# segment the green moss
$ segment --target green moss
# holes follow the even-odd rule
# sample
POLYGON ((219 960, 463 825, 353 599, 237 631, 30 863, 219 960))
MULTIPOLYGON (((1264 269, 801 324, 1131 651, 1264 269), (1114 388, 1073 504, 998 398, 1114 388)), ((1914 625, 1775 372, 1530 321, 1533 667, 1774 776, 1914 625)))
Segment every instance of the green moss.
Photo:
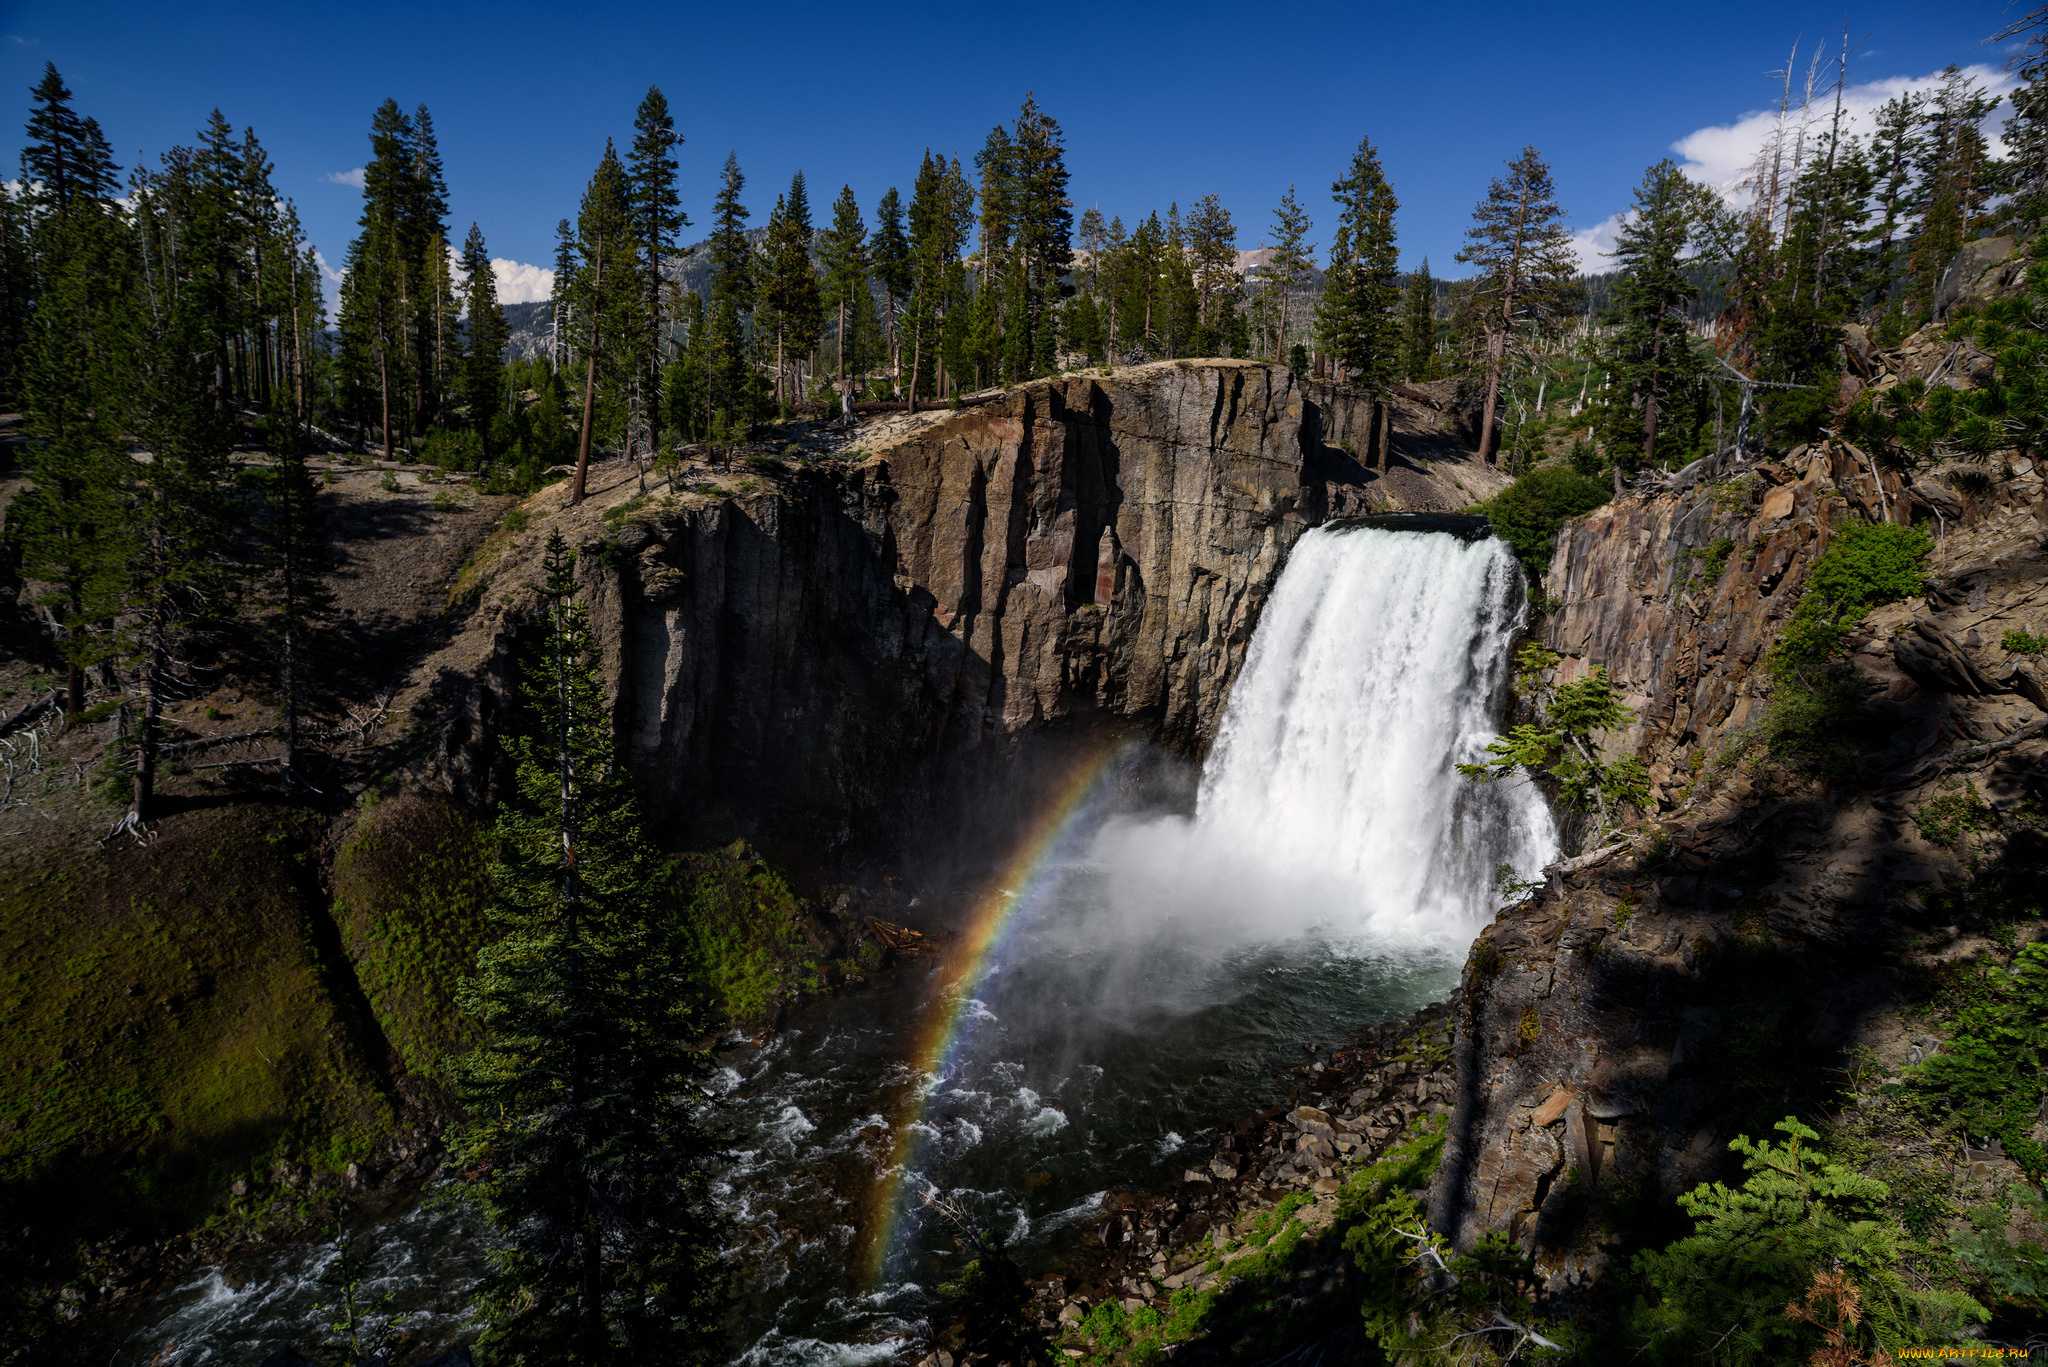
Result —
POLYGON ((715 996, 726 1019, 740 1023, 766 1016, 787 992, 790 984, 815 977, 816 936, 808 903, 793 891, 782 874, 766 862, 743 840, 722 849, 684 856, 679 869, 680 885, 715 996))
POLYGON ((263 805, 193 811, 165 821, 151 846, 47 847, 0 861, 0 939, 8 972, 0 982, 0 1178, 21 1197, 24 1224, 54 1214, 77 1236, 117 1223, 132 1230, 185 1225, 204 1211, 230 1176, 285 1148, 344 1163, 390 1133, 395 1115, 379 1069, 374 1027, 351 1008, 310 875, 310 846, 318 831, 303 814, 263 805))
POLYGON ((411 1074, 438 1075, 443 1058, 473 1046, 476 1027, 452 1002, 455 986, 475 965, 476 955, 487 939, 485 915, 491 896, 488 837, 464 811, 438 798, 411 793, 366 807, 335 861, 333 915, 356 976, 383 1033, 411 1074))

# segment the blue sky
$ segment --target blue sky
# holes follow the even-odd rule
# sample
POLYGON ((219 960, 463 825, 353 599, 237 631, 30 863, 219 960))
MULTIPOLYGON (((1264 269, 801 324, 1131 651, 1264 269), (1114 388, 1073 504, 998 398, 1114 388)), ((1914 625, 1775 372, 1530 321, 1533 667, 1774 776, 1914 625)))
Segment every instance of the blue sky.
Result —
MULTIPOLYGON (((686 209, 701 230, 724 156, 737 151, 757 224, 799 167, 820 207, 849 182, 867 210, 891 184, 906 191, 925 147, 970 158, 992 124, 1011 118, 1028 90, 1065 128, 1075 203, 1131 218, 1215 191, 1238 218, 1241 248, 1258 247, 1280 194, 1295 183, 1327 241, 1328 187, 1363 134, 1376 142, 1399 198, 1402 259, 1448 273, 1474 203, 1505 158, 1532 142, 1549 158, 1574 225, 1597 247, 1646 166, 1683 144, 1700 178, 1725 182, 1753 131, 1738 121, 1772 102, 1791 45, 1836 44, 1845 15, 1839 3, 1342 5, 824 6, 811 4, 181 5, 8 0, 0 6, 0 117, 12 166, 31 85, 54 60, 84 111, 99 119, 125 168, 193 135, 216 105, 237 128, 253 124, 326 260, 339 262, 360 206, 347 174, 366 160, 369 115, 384 97, 432 108, 449 179, 455 240, 476 220, 496 258, 544 266, 608 135, 628 141, 634 109, 650 83, 663 87, 687 141, 680 150, 686 209)), ((1983 42, 2017 11, 1999 0, 1886 1, 1849 11, 1851 35, 1866 38, 1849 71, 1871 99, 1952 62, 2000 69, 2008 54, 1983 42)))

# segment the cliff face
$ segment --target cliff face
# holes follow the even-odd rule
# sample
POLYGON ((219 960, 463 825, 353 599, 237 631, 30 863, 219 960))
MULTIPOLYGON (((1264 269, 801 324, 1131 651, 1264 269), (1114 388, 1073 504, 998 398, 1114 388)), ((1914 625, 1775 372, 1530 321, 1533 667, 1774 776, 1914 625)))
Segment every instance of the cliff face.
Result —
POLYGON ((1052 723, 1128 728, 1196 753, 1212 738, 1259 612, 1292 544, 1310 525, 1343 512, 1451 510, 1493 493, 1506 479, 1465 452, 1437 411, 1411 398, 1378 404, 1261 364, 1200 361, 1032 383, 971 407, 868 422, 817 460, 757 478, 703 470, 643 499, 631 472, 596 480, 597 496, 573 510, 552 490, 529 505, 540 517, 479 578, 479 606, 462 638, 429 671, 451 683, 439 703, 467 716, 442 760, 453 782, 473 785, 505 680, 505 661, 549 527, 592 549, 578 564, 616 693, 616 716, 631 759, 671 818, 780 828, 832 846, 862 846, 900 832, 906 806, 967 769, 983 775, 1052 723))
POLYGON ((1468 1247, 1488 1230, 1504 1230, 1535 1251, 1551 1292, 1569 1296, 1600 1268, 1601 1241, 1585 1231, 1629 1206, 1725 1173, 1727 1139, 1836 1105, 1844 1068, 1859 1049, 1883 1072, 1912 1059, 1914 1025, 1900 1010, 1900 982, 1988 949, 1982 926, 1929 924, 1928 896, 1967 875, 1959 848, 1929 843, 1914 816, 1963 776, 1999 811, 2022 803, 2048 750, 2048 702, 2033 671, 1997 646, 2006 628, 2039 632, 2048 620, 2048 561, 2041 549, 2042 478, 2023 460, 1984 494, 1940 471, 1908 485, 1837 443, 1698 487, 1620 501, 1566 528, 1544 589, 1555 607, 1540 629, 1573 677, 1604 664, 1638 715, 1607 747, 1650 762, 1657 809, 1644 837, 1553 880, 1539 895, 1503 912, 1475 946, 1457 996, 1459 1096, 1431 1206, 1434 1222, 1468 1247), (1872 710, 1853 779, 1795 782, 1761 759, 1765 655, 1833 530, 1851 520, 1925 522, 1940 533, 1928 596, 1873 611, 1849 644, 1872 710))

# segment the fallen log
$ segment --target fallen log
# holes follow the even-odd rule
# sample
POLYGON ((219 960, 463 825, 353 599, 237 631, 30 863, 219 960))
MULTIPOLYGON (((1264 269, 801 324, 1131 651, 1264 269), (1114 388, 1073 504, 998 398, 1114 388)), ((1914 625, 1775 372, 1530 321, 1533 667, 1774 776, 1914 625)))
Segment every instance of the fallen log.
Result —
POLYGON ((23 706, 0 723, 0 736, 8 735, 37 720, 46 712, 55 709, 62 695, 61 691, 53 689, 50 693, 23 706))

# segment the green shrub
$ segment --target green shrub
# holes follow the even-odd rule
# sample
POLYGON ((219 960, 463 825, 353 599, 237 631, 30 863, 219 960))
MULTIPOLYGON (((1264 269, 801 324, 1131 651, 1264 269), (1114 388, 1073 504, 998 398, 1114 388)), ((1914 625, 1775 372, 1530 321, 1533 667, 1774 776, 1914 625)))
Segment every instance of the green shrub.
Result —
POLYGON ((1533 579, 1540 578, 1548 566, 1556 534, 1566 521, 1604 505, 1612 495, 1609 486, 1598 479, 1578 472, 1568 465, 1546 465, 1527 472, 1499 494, 1475 507, 1474 511, 1486 515, 1498 536, 1510 545, 1533 579))
POLYGON ((1696 569, 1697 577, 1708 586, 1717 584, 1736 545, 1732 538, 1722 536, 1706 549, 1694 549, 1688 553, 1698 561, 1696 569))
POLYGON ((1922 805, 1916 815, 1916 823, 1922 837, 1935 844, 1954 847, 1967 835, 1989 829, 1992 824, 1992 812, 1983 802, 1973 783, 1958 777, 1945 786, 1943 792, 1922 805))
POLYGON ((530 525, 530 516, 524 509, 514 508, 506 513, 503 524, 507 532, 518 533, 523 532, 530 525))
POLYGON ((1636 1330, 1652 1362, 1705 1360, 1740 1365, 1806 1361, 1823 1337, 1819 1327, 1791 1311, 1802 1298, 1811 1309, 1816 1292, 1845 1287, 1860 1301, 1862 1323, 1848 1327, 1850 1347, 1890 1351, 1938 1341, 1965 1324, 1989 1319, 1981 1305, 1962 1293, 1913 1286, 1902 1273, 1898 1234, 1882 1216, 1889 1189, 1816 1148, 1819 1134, 1789 1116, 1775 1127, 1787 1137, 1781 1142, 1738 1137, 1729 1147, 1742 1156, 1747 1177, 1739 1189, 1709 1181, 1678 1198, 1695 1223, 1693 1233, 1662 1249, 1637 1254, 1633 1268, 1655 1294, 1638 1304, 1636 1330))
POLYGON ((759 473, 770 476, 778 475, 784 472, 785 468, 780 458, 763 454, 752 454, 744 457, 744 464, 759 473))
POLYGON ((2044 1092, 2044 1066, 2048 1066, 2048 942, 2021 946, 2007 971, 1985 962, 1957 988, 1952 1020, 1954 1034, 1944 1049, 1914 1068, 1910 1085, 1925 1110, 1937 1117, 1952 1116, 1962 1121, 1973 1135, 1998 1138, 2006 1153, 2038 1182, 2048 1170, 2048 1151, 2030 1135, 2044 1092))
POLYGON ((2015 654, 2038 654, 2048 650, 2048 636, 2038 636, 2019 629, 2005 631, 2001 639, 2001 646, 2005 651, 2015 654))
POLYGON ((1772 686, 1772 710, 1766 733, 1771 751, 1778 760, 1813 773, 1838 773, 1847 767, 1846 739, 1863 714, 1861 677, 1841 657, 1841 647, 1868 609, 1922 593, 1925 589, 1923 566, 1933 547, 1930 538, 1915 529, 1887 524, 1856 523, 1837 528, 1828 547, 1810 571, 1796 609, 1774 643, 1767 664, 1772 686))

